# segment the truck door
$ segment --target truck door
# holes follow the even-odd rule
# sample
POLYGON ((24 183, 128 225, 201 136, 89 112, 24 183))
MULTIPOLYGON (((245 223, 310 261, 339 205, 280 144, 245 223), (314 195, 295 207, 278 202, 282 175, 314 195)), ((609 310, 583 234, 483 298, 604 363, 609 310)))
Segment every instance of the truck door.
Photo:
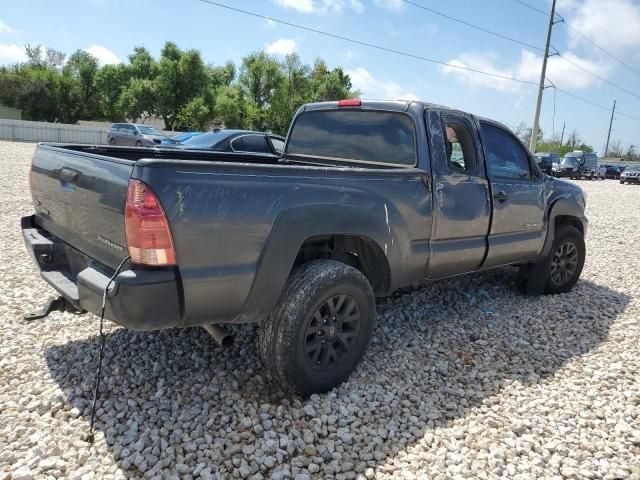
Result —
POLYGON ((480 132, 491 189, 493 208, 491 228, 488 240, 489 250, 482 268, 535 259, 545 239, 544 210, 544 197, 542 176, 534 165, 533 158, 518 139, 510 132, 500 125, 485 121, 480 121, 480 132))
POLYGON ((483 158, 477 133, 472 117, 462 113, 446 110, 428 109, 426 114, 431 154, 431 164, 433 183, 433 218, 429 265, 427 278, 435 278, 463 273, 475 270, 480 267, 487 251, 487 237, 489 230, 491 212, 488 181, 484 172, 483 158))

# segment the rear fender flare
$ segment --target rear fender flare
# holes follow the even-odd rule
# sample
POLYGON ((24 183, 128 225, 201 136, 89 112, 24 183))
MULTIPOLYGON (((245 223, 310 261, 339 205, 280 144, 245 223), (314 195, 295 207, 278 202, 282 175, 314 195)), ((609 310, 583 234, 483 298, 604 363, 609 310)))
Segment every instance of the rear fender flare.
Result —
POLYGON ((297 254, 304 241, 312 237, 320 235, 348 234, 365 237, 374 242, 385 254, 390 265, 400 256, 398 246, 401 241, 390 242, 391 230, 379 216, 375 216, 372 211, 358 206, 339 204, 320 204, 294 207, 284 210, 277 219, 266 242, 258 263, 254 280, 246 302, 241 312, 232 323, 242 323, 260 320, 275 307, 293 266, 297 254))

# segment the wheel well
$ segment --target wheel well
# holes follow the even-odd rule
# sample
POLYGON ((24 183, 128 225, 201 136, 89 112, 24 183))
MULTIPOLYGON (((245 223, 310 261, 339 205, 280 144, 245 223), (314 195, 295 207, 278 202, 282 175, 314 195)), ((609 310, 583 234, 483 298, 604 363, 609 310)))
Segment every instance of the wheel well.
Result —
POLYGON ((560 225, 564 224, 573 226, 576 228, 584 235, 584 231, 582 223, 578 218, 574 216, 564 215, 559 215, 555 217, 555 226, 556 228, 560 225))
POLYGON ((386 256, 378 245, 368 237, 353 235, 336 234, 334 235, 324 235, 311 237, 305 240, 297 253, 293 268, 310 261, 318 259, 332 259, 352 266, 362 272, 370 283, 376 295, 382 295, 388 291, 390 284, 390 270, 386 256))

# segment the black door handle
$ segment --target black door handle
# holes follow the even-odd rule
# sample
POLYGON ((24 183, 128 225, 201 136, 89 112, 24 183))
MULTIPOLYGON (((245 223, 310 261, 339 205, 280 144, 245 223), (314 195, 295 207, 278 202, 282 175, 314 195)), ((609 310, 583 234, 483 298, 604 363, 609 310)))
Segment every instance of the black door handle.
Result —
POLYGON ((508 197, 505 191, 499 191, 494 195, 494 199, 502 203, 506 201, 508 197))

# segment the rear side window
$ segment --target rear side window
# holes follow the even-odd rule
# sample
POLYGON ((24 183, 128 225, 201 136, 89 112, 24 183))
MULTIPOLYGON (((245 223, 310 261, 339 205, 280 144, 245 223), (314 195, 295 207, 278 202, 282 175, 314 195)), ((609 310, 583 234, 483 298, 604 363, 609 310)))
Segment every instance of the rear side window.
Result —
POLYGON ((525 180, 531 179, 531 173, 527 154, 523 148, 513 136, 504 130, 490 124, 482 123, 481 126, 486 160, 491 177, 502 179, 525 180))
POLYGON ((300 114, 296 119, 287 146, 286 154, 365 163, 394 164, 412 166, 416 164, 415 130, 412 119, 406 114, 394 112, 351 110, 339 110, 337 111, 313 111, 300 114))
POLYGON ((244 135, 239 137, 238 137, 231 141, 231 146, 234 152, 272 153, 265 136, 261 135, 244 135))

